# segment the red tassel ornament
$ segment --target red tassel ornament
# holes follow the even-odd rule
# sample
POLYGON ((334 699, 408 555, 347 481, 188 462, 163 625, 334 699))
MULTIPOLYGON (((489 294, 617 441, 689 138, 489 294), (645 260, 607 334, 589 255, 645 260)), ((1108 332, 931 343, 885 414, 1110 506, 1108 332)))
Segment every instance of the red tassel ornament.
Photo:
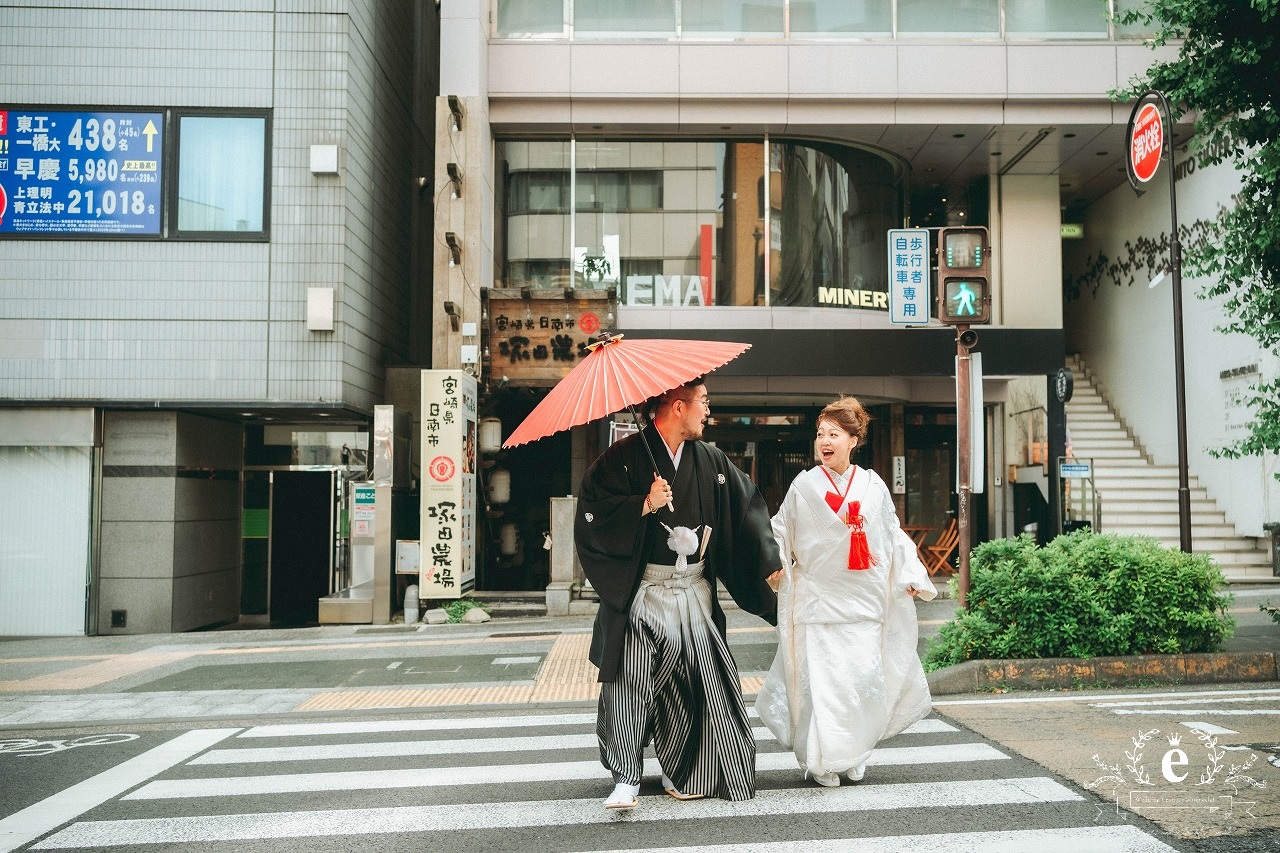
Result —
POLYGON ((869 544, 864 529, 865 518, 861 515, 860 501, 850 501, 846 521, 851 531, 848 570, 866 570, 877 564, 869 549, 869 544))

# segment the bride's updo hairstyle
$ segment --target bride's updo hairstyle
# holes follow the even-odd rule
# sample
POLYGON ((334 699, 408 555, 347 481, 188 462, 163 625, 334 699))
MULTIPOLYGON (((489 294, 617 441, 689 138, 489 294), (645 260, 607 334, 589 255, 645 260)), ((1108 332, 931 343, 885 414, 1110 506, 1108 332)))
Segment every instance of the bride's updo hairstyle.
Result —
POLYGON ((836 425, 857 439, 857 443, 860 447, 865 440, 870 417, 862 405, 856 398, 849 396, 844 396, 826 406, 818 416, 818 422, 825 420, 836 425))

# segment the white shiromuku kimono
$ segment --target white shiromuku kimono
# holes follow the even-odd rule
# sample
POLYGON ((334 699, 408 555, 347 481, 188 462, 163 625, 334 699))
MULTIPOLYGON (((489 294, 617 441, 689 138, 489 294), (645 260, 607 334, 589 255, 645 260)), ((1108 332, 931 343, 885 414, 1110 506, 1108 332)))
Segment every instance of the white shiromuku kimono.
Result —
POLYGON ((921 599, 930 600, 937 594, 911 540, 901 529, 888 488, 875 472, 855 467, 845 501, 860 501, 866 537, 875 564, 864 570, 850 570, 850 529, 825 500, 834 485, 820 465, 797 475, 772 523, 784 566, 778 597, 778 647, 772 666, 756 698, 756 712, 780 743, 794 751, 801 767, 811 774, 844 773, 866 762, 877 742, 898 733, 931 712, 931 698, 917 649, 918 635, 914 601, 906 590, 916 588, 921 599))

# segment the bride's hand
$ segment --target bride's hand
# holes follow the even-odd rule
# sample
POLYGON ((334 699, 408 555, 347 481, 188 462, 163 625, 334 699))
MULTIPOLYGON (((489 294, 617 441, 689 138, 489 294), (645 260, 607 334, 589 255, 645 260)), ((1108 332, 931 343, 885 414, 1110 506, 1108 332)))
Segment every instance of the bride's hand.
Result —
POLYGON ((779 588, 783 574, 782 570, 776 571, 765 579, 770 588, 776 592, 779 588))

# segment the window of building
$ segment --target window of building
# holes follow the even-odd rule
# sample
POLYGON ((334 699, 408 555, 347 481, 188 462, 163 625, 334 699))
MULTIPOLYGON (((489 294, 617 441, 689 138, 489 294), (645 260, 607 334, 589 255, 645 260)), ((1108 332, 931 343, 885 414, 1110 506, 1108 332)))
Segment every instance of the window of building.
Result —
POLYGON ((707 34, 722 34, 781 37, 785 27, 785 0, 681 0, 680 7, 681 25, 683 33, 692 35, 707 34))
MULTIPOLYGON (((1116 39, 1135 38, 1146 38, 1154 36, 1155 30, 1154 25, 1137 22, 1129 25, 1113 24, 1116 39)), ((1125 13, 1146 6, 1145 0, 1114 0, 1115 15, 1119 17, 1125 13)))
POLYGON ((1045 38, 1106 39, 1108 35, 1108 21, 1105 14, 1100 14, 1100 2, 1094 0, 1005 0, 1005 16, 1006 35, 1010 38, 1045 38))
POLYGON ((226 113, 204 114, 178 113, 176 117, 176 181, 170 183, 172 234, 185 238, 198 237, 220 240, 267 240, 268 230, 270 124, 266 112, 230 114, 226 113))
POLYGON ((881 154, 848 146, 805 142, 604 140, 562 141, 499 140, 496 145, 499 208, 495 220, 495 286, 507 288, 616 288, 621 305, 692 308, 715 305, 825 307, 888 311, 885 232, 903 220, 904 170, 881 154))
MULTIPOLYGON (((898 0, 898 31, 900 35, 912 37, 953 37, 968 38, 983 37, 998 38, 1000 34, 1000 0, 909 0, 898 0)), ((1098 16, 1102 17, 1102 9, 1099 3, 1098 16)))
POLYGON ((498 0, 496 8, 495 35, 499 38, 544 35, 563 35, 566 30, 566 0, 498 0))
POLYGON ((1082 39, 1131 38, 1151 35, 1149 27, 1140 24, 1112 27, 1109 6, 1120 12, 1144 5, 1141 0, 958 0, 497 0, 493 31, 496 38, 610 38, 672 40, 803 38, 807 39, 888 39, 892 38, 967 39, 1082 39))
POLYGON ((619 33, 661 35, 674 35, 677 30, 678 14, 677 10, 678 0, 647 0, 640 2, 633 0, 573 0, 574 27, 576 34, 586 36, 605 36, 619 33))
POLYGON ((855 3, 844 0, 791 0, 789 18, 790 32, 803 37, 845 35, 855 36, 859 38, 889 38, 892 34, 892 0, 867 0, 855 3))

